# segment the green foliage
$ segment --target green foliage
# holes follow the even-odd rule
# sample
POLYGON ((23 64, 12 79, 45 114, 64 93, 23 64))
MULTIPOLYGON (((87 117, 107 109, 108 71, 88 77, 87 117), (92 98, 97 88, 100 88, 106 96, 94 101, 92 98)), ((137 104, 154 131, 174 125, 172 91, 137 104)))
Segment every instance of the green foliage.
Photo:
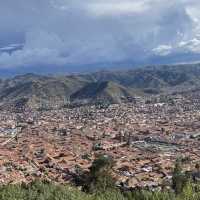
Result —
POLYGON ((110 157, 106 155, 101 155, 97 157, 92 164, 92 165, 90 169, 91 174, 95 175, 93 176, 98 176, 102 171, 106 171, 111 169, 113 165, 113 159, 110 157))
POLYGON ((97 193, 93 198, 95 200, 126 200, 126 199, 120 191, 112 190, 108 190, 102 193, 101 191, 101 193, 97 193))
POLYGON ((99 155, 93 162, 91 168, 90 166, 90 171, 87 177, 87 179, 85 179, 85 182, 83 188, 84 191, 92 193, 104 192, 108 190, 106 189, 115 189, 115 182, 112 177, 111 175, 111 171, 114 163, 112 158, 108 156, 103 155, 99 155))
POLYGON ((183 193, 182 192, 188 181, 188 178, 184 172, 183 174, 182 165, 182 161, 181 159, 177 159, 176 163, 175 164, 175 169, 174 167, 172 182, 174 183, 172 183, 173 185, 172 186, 176 193, 177 194, 183 193))
POLYGON ((172 191, 156 191, 138 190, 126 192, 122 192, 119 190, 108 188, 103 192, 99 191, 95 191, 97 192, 92 194, 87 194, 78 190, 79 189, 65 185, 56 185, 52 183, 36 181, 28 185, 23 184, 21 185, 9 185, 0 187, 0 199, 3 200, 200 200, 200 186, 193 183, 189 183, 184 187, 182 192, 178 196, 172 191))
POLYGON ((29 185, 12 185, 4 186, 0 188, 0 199, 3 200, 80 200, 85 199, 89 200, 90 198, 91 197, 75 189, 68 186, 63 186, 59 185, 59 186, 53 184, 41 182, 35 182, 29 185))
POLYGON ((137 191, 129 192, 125 192, 124 195, 125 196, 127 200, 176 200, 175 195, 174 193, 165 191, 156 191, 154 192, 142 190, 135 190, 137 191))

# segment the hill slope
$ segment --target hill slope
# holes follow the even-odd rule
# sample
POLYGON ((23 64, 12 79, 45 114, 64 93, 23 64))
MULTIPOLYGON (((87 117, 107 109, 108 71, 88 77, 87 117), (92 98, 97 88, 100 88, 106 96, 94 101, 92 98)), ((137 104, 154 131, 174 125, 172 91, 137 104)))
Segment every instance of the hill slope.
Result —
POLYGON ((32 74, 28 74, 8 79, 0 80, 0 105, 19 105, 17 104, 27 105, 31 107, 50 106, 50 107, 57 106, 62 106, 69 103, 77 103, 82 104, 89 103, 93 104, 101 102, 116 103, 126 102, 134 99, 135 94, 148 94, 171 93, 178 92, 178 93, 191 91, 200 89, 200 64, 193 65, 154 66, 152 66, 133 70, 115 71, 104 71, 88 74, 65 76, 43 76, 32 74))
POLYGON ((98 81, 100 82, 95 82, 87 84, 87 85, 73 94, 71 96, 71 102, 76 103, 84 103, 88 104, 101 103, 118 103, 130 101, 134 99, 133 97, 134 95, 132 91, 131 90, 124 87, 117 83, 110 81, 106 81, 102 82, 98 81))
POLYGON ((12 79, 1 81, 3 82, 0 87, 0 102, 7 105, 14 104, 18 105, 18 102, 21 102, 23 104, 20 106, 27 105, 30 107, 54 107, 58 106, 63 105, 69 101, 70 95, 74 92, 78 90, 85 85, 88 81, 78 77, 68 76, 70 77, 51 77, 41 76, 30 74, 22 76, 18 76, 12 79))
POLYGON ((200 64, 191 64, 189 65, 183 65, 161 66, 150 66, 148 67, 125 71, 103 71, 91 74, 92 78, 96 81, 112 81, 117 83, 125 87, 139 89, 145 92, 147 88, 148 89, 154 89, 160 92, 172 91, 177 90, 179 91, 184 90, 188 90, 192 88, 200 88, 200 64))

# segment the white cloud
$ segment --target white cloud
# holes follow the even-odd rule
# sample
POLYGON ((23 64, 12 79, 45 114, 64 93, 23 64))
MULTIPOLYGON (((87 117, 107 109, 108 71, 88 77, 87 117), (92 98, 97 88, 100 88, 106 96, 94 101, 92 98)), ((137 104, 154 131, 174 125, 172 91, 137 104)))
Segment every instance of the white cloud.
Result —
POLYGON ((103 1, 102 3, 102 1, 89 4, 88 7, 89 12, 92 12, 92 14, 97 15, 110 15, 133 14, 141 13, 149 9, 150 8, 149 5, 145 4, 145 2, 141 1, 126 1, 127 0, 123 1, 103 1))
POLYGON ((200 53, 200 40, 196 38, 194 38, 188 41, 184 41, 180 42, 180 45, 179 43, 178 47, 180 50, 184 50, 189 52, 200 53))
POLYGON ((169 45, 161 45, 157 47, 152 50, 156 55, 165 56, 170 54, 173 47, 169 45))

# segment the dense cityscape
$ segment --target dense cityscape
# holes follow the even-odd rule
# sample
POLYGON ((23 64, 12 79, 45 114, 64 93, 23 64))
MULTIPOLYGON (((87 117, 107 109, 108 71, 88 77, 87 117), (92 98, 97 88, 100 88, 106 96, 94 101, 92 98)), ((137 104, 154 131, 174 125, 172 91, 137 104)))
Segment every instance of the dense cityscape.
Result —
POLYGON ((164 182, 170 185, 174 164, 177 158, 184 160, 184 171, 195 171, 195 165, 200 162, 200 151, 199 147, 200 129, 200 102, 198 96, 194 93, 186 96, 182 95, 176 95, 165 97, 159 95, 147 98, 135 97, 135 101, 131 103, 121 104, 113 104, 105 107, 101 106, 84 106, 73 108, 63 108, 51 110, 47 110, 33 111, 27 108, 22 112, 12 112, 4 110, 0 111, 0 158, 1 162, 0 175, 0 181, 2 184, 15 183, 28 183, 39 178, 48 180, 59 183, 72 183, 75 176, 78 176, 78 168, 87 172, 97 154, 102 154, 112 156, 116 163, 113 170, 113 175, 117 180, 116 184, 121 187, 132 188, 140 187, 141 188, 157 188, 162 186, 164 182))

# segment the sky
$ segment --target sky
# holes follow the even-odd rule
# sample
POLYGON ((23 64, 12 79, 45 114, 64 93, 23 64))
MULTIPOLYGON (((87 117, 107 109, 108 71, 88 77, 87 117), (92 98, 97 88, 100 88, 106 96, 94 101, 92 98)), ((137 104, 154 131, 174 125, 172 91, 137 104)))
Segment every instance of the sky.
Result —
POLYGON ((64 67, 68 71, 86 69, 85 66, 91 66, 91 69, 98 69, 99 66, 116 67, 118 64, 122 66, 130 65, 130 66, 168 63, 178 63, 195 62, 199 60, 200 50, 200 0, 13 0, 0 0, 0 69, 19 69, 24 68, 33 70, 37 68, 46 69, 50 67, 56 70, 60 67, 64 67))

